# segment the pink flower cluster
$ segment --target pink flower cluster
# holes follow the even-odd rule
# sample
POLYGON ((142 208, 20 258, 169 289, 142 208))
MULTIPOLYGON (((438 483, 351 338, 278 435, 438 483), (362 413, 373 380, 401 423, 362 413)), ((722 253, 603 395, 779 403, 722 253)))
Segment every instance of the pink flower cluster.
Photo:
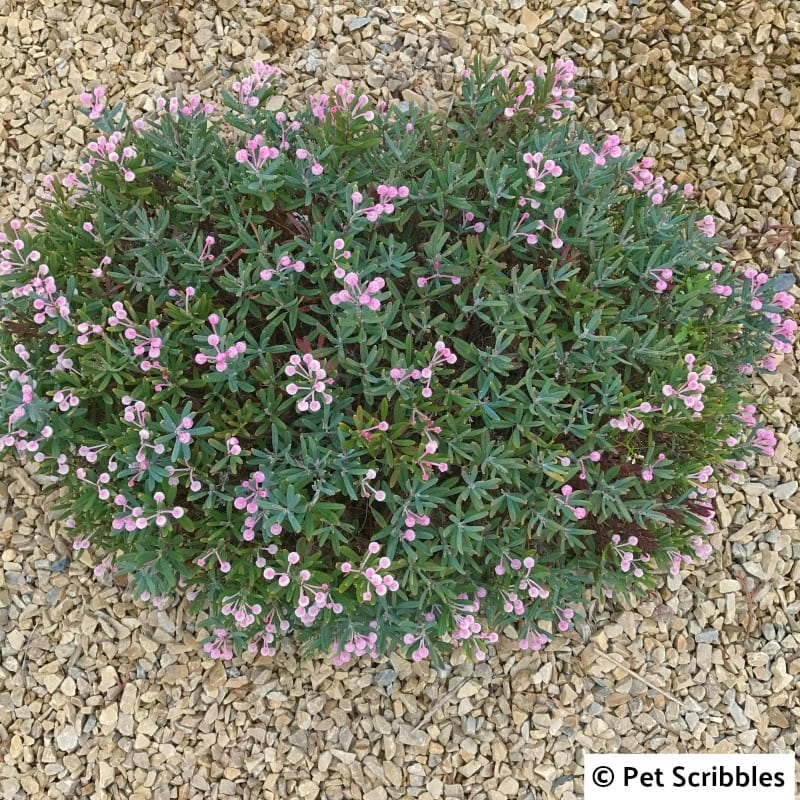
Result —
POLYGON ((178 505, 170 509, 165 509, 161 507, 165 498, 163 492, 156 492, 153 497, 158 507, 155 512, 147 515, 143 507, 139 505, 130 505, 127 498, 121 494, 117 494, 113 500, 113 504, 129 513, 113 518, 111 526, 114 530, 124 530, 131 532, 147 528, 152 520, 158 528, 164 528, 168 523, 168 517, 179 520, 184 514, 184 509, 178 505))
MULTIPOLYGON (((632 179, 632 187, 638 191, 646 191, 653 205, 661 205, 668 196, 678 190, 680 186, 673 184, 668 186, 662 176, 655 177, 651 170, 656 162, 650 157, 644 157, 627 171, 632 179)), ((682 195, 685 199, 691 198, 694 194, 693 186, 688 183, 683 186, 682 195)))
POLYGON ((570 505, 569 500, 574 490, 572 486, 568 484, 565 484, 561 487, 560 492, 564 499, 556 495, 556 501, 563 506, 570 509, 577 520, 581 520, 585 518, 587 514, 585 507, 570 505))
MULTIPOLYGON (((559 177, 563 172, 562 168, 551 159, 546 159, 542 165, 544 157, 542 152, 530 153, 532 152, 525 152, 522 157, 524 163, 528 165, 526 173, 528 178, 533 182, 533 188, 535 192, 540 193, 544 192, 546 188, 546 184, 544 178, 549 175, 555 177, 559 177)), ((536 209, 540 207, 539 201, 533 198, 529 198, 521 197, 518 202, 521 207, 529 204, 531 208, 536 209)))
MULTIPOLYGON (((530 574, 535 564, 534 558, 527 556, 522 561, 503 552, 499 565, 495 565, 495 573, 502 576, 506 571, 505 560, 508 559, 508 566, 515 571, 519 571, 524 566, 526 570, 525 574, 520 577, 517 585, 518 589, 528 594, 529 599, 534 600, 539 598, 546 599, 549 595, 549 591, 531 578, 530 574)), ((516 591, 500 589, 500 594, 503 600, 503 607, 506 613, 513 613, 521 617, 525 612, 525 605, 523 600, 516 591)))
MULTIPOLYGON (((345 574, 355 573, 363 576, 374 590, 376 595, 383 596, 389 591, 396 591, 399 587, 397 580, 389 573, 381 574, 380 570, 387 570, 391 564, 391 560, 385 556, 381 557, 377 563, 377 568, 366 566, 371 557, 377 554, 380 550, 380 545, 376 542, 371 542, 359 568, 355 568, 350 562, 343 562, 340 567, 341 571, 345 574)), ((372 601, 372 589, 368 586, 362 594, 362 602, 372 601)))
POLYGON ((521 650, 526 651, 538 652, 545 646, 547 645, 550 640, 545 634, 529 629, 526 634, 526 635, 518 641, 518 645, 521 650))
POLYGON ((404 511, 405 516, 404 521, 406 527, 402 534, 401 539, 405 541, 411 542, 416 539, 416 535, 415 526, 418 524, 424 526, 430 525, 430 516, 423 514, 417 514, 406 507, 404 511))
POLYGON ((158 361, 163 341, 161 337, 156 335, 159 322, 156 318, 148 321, 148 334, 142 332, 132 325, 125 328, 123 335, 126 340, 136 343, 133 348, 134 355, 141 358, 147 349, 147 358, 139 361, 139 367, 146 372, 152 369, 163 369, 162 365, 158 361))
POLYGON ((228 631, 223 628, 218 628, 214 630, 214 635, 212 639, 204 644, 203 649, 212 659, 217 659, 221 658, 226 661, 232 660, 234 654, 228 638, 228 631))
POLYGON ((104 332, 102 326, 98 324, 91 324, 87 322, 81 322, 75 327, 79 335, 75 338, 78 345, 84 346, 88 344, 90 335, 100 335, 104 332))
MULTIPOLYGON (((690 543, 694 551, 697 558, 704 560, 708 558, 713 551, 712 547, 708 543, 703 541, 700 536, 694 536, 690 538, 690 543)), ((708 528, 706 532, 711 532, 708 528)), ((711 515, 713 517, 713 511, 711 515)), ((710 523, 708 527, 710 528, 710 523)))
POLYGON ((351 220, 364 215, 369 222, 376 222, 382 214, 390 215, 395 211, 394 199, 408 199, 409 191, 407 186, 402 185, 398 187, 384 184, 379 184, 376 188, 379 200, 370 206, 360 207, 364 200, 364 196, 360 191, 356 190, 351 193, 350 200, 352 209, 351 214, 351 220))
POLYGON ((669 287, 669 283, 673 276, 673 271, 668 268, 655 268, 649 270, 648 274, 655 280, 655 285, 654 289, 656 293, 664 293, 669 287))
POLYGON ((480 221, 475 221, 475 216, 472 212, 466 211, 462 211, 462 233, 473 232, 477 234, 482 233, 485 229, 485 223, 480 221))
POLYGON ((304 147, 299 147, 294 152, 295 158, 299 161, 305 161, 311 156, 311 168, 309 170, 314 177, 319 177, 326 169, 317 161, 316 157, 311 155, 304 147))
POLYGON ((247 141, 244 148, 237 150, 235 154, 235 159, 237 163, 246 165, 255 172, 259 172, 267 162, 277 159, 280 155, 280 150, 275 147, 262 144, 263 138, 261 134, 257 134, 247 141))
POLYGON ((389 428, 389 423, 383 419, 377 424, 359 431, 359 435, 363 437, 367 442, 371 441, 373 432, 375 431, 386 432, 389 428))
POLYGON ((670 564, 669 571, 671 575, 676 576, 678 575, 683 564, 692 564, 692 558, 687 554, 682 554, 675 551, 667 551, 666 554, 670 560, 670 564))
POLYGON ((431 383, 435 369, 440 363, 454 364, 457 360, 457 356, 441 341, 436 341, 434 349, 434 355, 426 366, 421 369, 410 369, 394 368, 390 370, 390 376, 398 386, 408 379, 415 380, 425 379, 425 385, 420 392, 424 398, 430 398, 432 394, 431 383))
POLYGON ((210 248, 216 243, 216 238, 210 235, 205 237, 203 248, 198 259, 201 263, 204 261, 214 261, 214 256, 210 248))
POLYGON ((557 207, 553 213, 554 219, 552 225, 548 225, 544 220, 539 220, 537 223, 537 230, 548 229, 551 233, 551 244, 554 249, 559 249, 563 246, 563 242, 558 234, 560 224, 564 218, 565 212, 563 208, 557 207))
MULTIPOLYGON (((633 568, 633 573, 635 577, 642 577, 644 573, 638 563, 646 564, 650 559, 649 554, 643 554, 637 559, 632 551, 624 549, 625 545, 621 544, 621 537, 617 534, 612 535, 612 542, 613 548, 620 558, 620 570, 626 573, 633 568)), ((627 546, 634 547, 638 544, 638 538, 634 536, 629 536, 627 542, 627 546)))
MULTIPOLYGON (((528 212, 523 212, 512 231, 509 237, 523 237, 527 245, 532 246, 538 243, 538 236, 530 231, 521 231, 520 228, 532 215, 528 212)), ((523 205, 527 202, 527 198, 520 198, 520 204, 523 205)))
POLYGON ((508 567, 513 570, 519 570, 522 565, 522 561, 504 551, 501 555, 499 563, 494 567, 494 571, 499 577, 505 574, 507 569, 506 564, 506 560, 508 563, 508 567))
MULTIPOLYGON (((265 500, 270 496, 265 484, 266 476, 262 471, 258 470, 248 479, 242 481, 241 487, 246 490, 246 494, 237 496, 234 500, 234 507, 238 510, 246 510, 248 514, 244 522, 243 537, 244 541, 252 541, 255 535, 254 530, 257 523, 263 517, 263 513, 259 513, 259 500, 265 500)), ((281 526, 277 525, 277 536, 281 531, 281 526)))
MULTIPOLYGON (((778 314, 764 314, 774 323, 775 327, 771 334, 773 347, 777 352, 785 354, 791 353, 792 349, 792 342, 796 334, 798 328, 798 324, 795 320, 788 317, 782 320, 778 314)), ((788 303, 781 306, 785 309, 793 304, 794 298, 785 293, 779 293, 785 296, 788 303)), ((780 301, 772 300, 777 305, 780 301)))
MULTIPOLYGON (((434 271, 432 275, 425 276, 421 276, 417 279, 416 283, 419 288, 424 288, 428 282, 437 281, 441 278, 447 278, 453 285, 457 285, 461 283, 461 277, 454 274, 442 274, 440 271, 441 264, 438 260, 434 260, 432 264, 434 271)), ((482 225, 482 223, 478 223, 475 225, 482 225)))
POLYGON ((771 457, 775 455, 775 447, 777 444, 777 439, 773 431, 767 428, 761 428, 756 431, 755 437, 752 442, 752 446, 756 448, 766 455, 771 457))
MULTIPOLYGON (((575 103, 573 99, 575 95, 574 89, 569 86, 577 75, 577 68, 572 60, 558 58, 555 63, 554 83, 551 92, 551 98, 547 107, 551 110, 552 118, 558 121, 563 115, 562 110, 571 110, 575 108, 575 103)), ((543 65, 538 67, 536 72, 539 77, 545 77, 546 70, 543 65)))
POLYGON ((715 235, 716 227, 714 218, 710 215, 705 215, 701 220, 697 222, 697 227, 706 237, 711 238, 715 235))
MULTIPOLYGON (((536 230, 548 229, 552 234, 551 244, 554 249, 560 249, 563 245, 563 241, 559 236, 559 227, 565 215, 564 209, 558 206, 553 213, 554 218, 551 226, 543 220, 538 220, 536 224, 536 230)), ((538 236, 530 231, 521 231, 520 228, 525 221, 530 218, 529 212, 524 212, 520 217, 510 235, 512 237, 520 236, 524 238, 527 245, 532 246, 538 243, 538 236)), ((520 198, 519 205, 523 206, 528 202, 532 203, 538 202, 527 198, 520 198)))
POLYGON ((663 453, 658 453, 655 463, 644 467, 641 473, 642 479, 646 482, 651 482, 654 478, 655 475, 654 470, 660 463, 662 461, 666 459, 666 455, 663 453))
POLYGON ((437 452, 439 445, 438 440, 433 437, 441 433, 441 427, 435 424, 431 417, 421 412, 417 408, 412 408, 411 424, 413 425, 422 420, 424 426, 421 432, 425 438, 424 445, 424 455, 431 455, 437 452))
POLYGON ((756 407, 752 404, 746 404, 740 409, 739 413, 732 415, 749 427, 754 427, 757 421, 755 417, 756 407))
MULTIPOLYGON (((792 342, 796 334, 798 326, 796 321, 788 316, 784 319, 779 313, 767 310, 763 310, 764 315, 772 324, 774 328, 770 335, 772 346, 776 353, 787 354, 792 351, 792 342)), ((750 301, 750 306, 755 310, 762 310, 764 303, 762 298, 756 296, 769 280, 767 273, 760 273, 752 268, 747 268, 744 273, 744 277, 750 281, 753 296, 750 301)), ((795 301, 793 297, 783 290, 774 294, 770 304, 786 311, 792 308, 795 301)), ((758 368, 767 371, 776 371, 778 364, 778 360, 775 354, 771 353, 761 359, 757 364, 758 368)), ((719 285, 711 288, 712 292, 725 296, 730 296, 733 290, 731 286, 725 285, 719 285)), ((751 374, 754 366, 750 364, 742 364, 738 369, 744 374, 751 374)))
POLYGON ((675 398, 681 400, 686 408, 690 409, 694 412, 693 416, 698 418, 704 407, 702 397, 708 383, 714 383, 713 367, 709 365, 704 366, 699 373, 694 370, 693 366, 696 360, 694 354, 688 354, 683 358, 689 369, 686 381, 677 389, 668 384, 663 385, 662 392, 665 398, 675 398))
POLYGON ((259 603, 248 604, 237 594, 222 598, 221 612, 223 616, 232 616, 240 628, 246 628, 253 624, 256 617, 263 611, 259 603))
POLYGON ((78 450, 78 455, 86 460, 87 463, 93 464, 97 462, 99 457, 98 455, 102 450, 106 449, 110 446, 106 444, 91 446, 81 445, 78 450))
POLYGON ((558 619, 557 626, 560 632, 565 632, 570 628, 572 620, 574 616, 574 611, 569 608, 562 608, 554 605, 554 610, 558 619))
POLYGON ((364 283, 356 272, 347 272, 344 277, 345 288, 331 294, 329 299, 332 304, 337 306, 349 303, 359 306, 365 306, 374 311, 380 310, 381 302, 376 296, 385 286, 385 281, 381 276, 364 283))
MULTIPOLYGON (((24 441, 29 433, 23 429, 14 429, 15 425, 27 415, 27 407, 34 399, 33 384, 28 376, 15 370, 11 371, 15 374, 8 377, 13 381, 20 383, 21 402, 13 408, 8 417, 6 433, 0 437, 0 449, 16 446, 21 456, 28 449, 28 442, 24 441), (20 442, 15 438, 20 436, 20 442)), ((9 390, 9 384, 0 384, 0 388, 5 391, 9 390)), ((52 429, 47 425, 48 436, 52 434, 52 429)))
MULTIPOLYGON (((177 117, 179 113, 187 118, 197 113, 201 113, 207 116, 214 112, 214 105, 211 103, 202 103, 202 99, 198 94, 193 94, 186 101, 184 105, 181 105, 182 99, 176 96, 172 97, 168 100, 160 97, 156 99, 156 108, 160 111, 167 110, 171 116, 177 117)), ((136 122, 145 122, 142 120, 137 120, 134 124, 134 128, 138 131, 141 127, 137 128, 136 122)))
POLYGON ((352 659, 367 656, 376 660, 378 656, 377 647, 378 636, 374 631, 368 634, 364 634, 353 632, 348 640, 342 643, 335 639, 331 646, 331 652, 333 655, 331 662, 334 666, 341 666, 347 663, 352 659))
POLYGON ((324 92, 317 95, 309 95, 308 100, 312 115, 320 122, 325 122, 329 110, 332 116, 339 108, 330 106, 330 96, 324 92))
MULTIPOLYGON (((32 250, 23 256, 22 252, 25 248, 25 244, 23 240, 18 237, 11 241, 5 232, 0 231, 0 244, 11 244, 15 252, 14 254, 7 248, 0 251, 0 276, 7 275, 17 271, 17 268, 23 268, 27 267, 27 262, 35 262, 39 261, 41 256, 38 251, 32 250)), ((21 223, 19 219, 13 219, 10 224, 13 232, 17 237, 21 223)))
POLYGON ((331 404, 333 396, 326 392, 326 383, 332 379, 327 379, 327 372, 315 358, 309 353, 305 353, 302 358, 296 354, 290 356, 290 364, 285 367, 285 374, 290 377, 299 376, 302 380, 301 384, 291 383, 285 387, 286 393, 293 397, 300 392, 304 392, 297 403, 297 410, 301 412, 309 411, 314 412, 320 410, 321 404, 318 398, 320 396, 325 404, 331 404))
POLYGON ((763 303, 757 296, 761 289, 769 280, 769 274, 760 272, 754 268, 749 267, 744 270, 743 277, 749 281, 751 290, 753 297, 750 302, 750 307, 754 310, 761 310, 763 303))
MULTIPOLYGON (((68 198, 68 202, 73 206, 77 204, 77 199, 90 188, 90 183, 83 180, 74 172, 70 172, 61 180, 61 186, 67 189, 76 189, 75 194, 68 198)), ((90 162, 82 163, 79 169, 81 176, 86 178, 91 181, 90 177, 93 167, 90 158, 90 162)))
POLYGON ((344 278, 347 273, 347 269, 338 261, 341 259, 348 261, 352 255, 351 251, 347 249, 343 239, 338 238, 333 241, 333 251, 331 257, 331 261, 334 267, 334 277, 340 280, 344 278))
POLYGON ((192 436, 191 429, 194 425, 194 419, 190 416, 184 416, 179 422, 174 431, 174 434, 178 442, 184 445, 189 445, 193 441, 192 436))
POLYGON ((276 268, 266 268, 259 273, 262 280, 269 281, 275 275, 279 275, 285 272, 290 272, 299 273, 304 271, 305 267, 305 263, 301 260, 297 259, 293 260, 288 254, 284 254, 279 257, 276 268))
POLYGON ((288 632, 291 627, 289 620, 281 618, 280 614, 275 611, 271 611, 266 616, 264 620, 264 629, 260 633, 253 637, 248 645, 248 651, 252 653, 258 652, 265 657, 269 657, 273 656, 277 653, 276 638, 279 630, 284 633, 288 632), (278 625, 275 625, 274 618, 278 618, 278 625))
POLYGON ((87 147, 96 157, 91 157, 88 163, 92 168, 97 161, 107 161, 116 165, 121 171, 126 182, 131 182, 135 180, 135 173, 125 165, 126 160, 135 158, 137 154, 136 148, 131 145, 126 146, 119 152, 117 148, 123 137, 123 133, 115 130, 108 139, 102 135, 95 141, 89 143, 87 147))
POLYGON ((580 480, 585 480, 587 476, 586 472, 586 468, 584 463, 584 459, 588 459, 591 463, 598 463, 602 458, 602 454, 598 451, 592 451, 586 456, 576 457, 580 470, 578 476, 580 480))
POLYGON ((93 573, 96 578, 102 578, 107 571, 111 574, 117 573, 119 570, 112 562, 113 555, 108 555, 98 564, 93 569, 93 573))
POLYGON ((319 122, 325 122, 328 115, 334 116, 338 113, 343 111, 348 113, 351 120, 363 119, 368 122, 374 120, 374 114, 371 110, 361 111, 370 101, 364 93, 357 98, 349 89, 349 81, 343 81, 335 86, 334 90, 339 102, 331 105, 331 98, 328 94, 310 95, 308 99, 312 114, 319 122))
POLYGON ((340 263, 339 259, 349 260, 352 255, 351 251, 346 249, 344 239, 338 238, 334 241, 331 259, 334 269, 334 277, 344 281, 345 288, 330 295, 330 301, 334 306, 353 302, 357 307, 366 306, 374 311, 380 310, 381 302, 375 295, 385 287, 385 280, 379 277, 363 283, 358 273, 352 271, 348 272, 340 263))
POLYGON ((57 404, 60 411, 65 412, 72 408, 77 407, 80 403, 79 399, 70 388, 65 390, 57 390, 53 396, 53 401, 57 404))
MULTIPOLYGON (((711 465, 705 465, 697 472, 686 476, 688 480, 692 481, 695 488, 689 495, 691 499, 696 499, 701 496, 707 499, 713 499, 716 495, 716 490, 705 485, 713 477, 714 469, 711 465)), ((714 514, 713 507, 709 506, 709 518, 713 518, 714 514)))
POLYGON ((297 605, 294 612, 296 617, 307 627, 311 626, 323 609, 329 609, 335 614, 341 614, 343 610, 342 605, 332 599, 329 585, 325 583, 316 585, 310 583, 311 573, 307 570, 301 570, 299 574, 300 585, 297 605), (306 592, 310 592, 310 597, 306 592))
POLYGON ((190 301, 196 294, 196 289, 192 286, 186 286, 185 289, 170 288, 168 291, 168 296, 178 299, 174 301, 177 305, 181 302, 183 303, 183 307, 187 314, 189 313, 190 301))
POLYGON ((89 119, 94 120, 98 119, 102 114, 104 108, 105 90, 103 86, 97 86, 91 92, 87 91, 80 93, 79 100, 82 104, 90 107, 89 119))
POLYGON ((196 479, 194 471, 188 463, 188 459, 184 459, 185 468, 177 468, 172 465, 166 465, 164 469, 168 476, 168 484, 172 486, 179 486, 179 476, 184 475, 188 476, 189 480, 188 489, 193 492, 199 492, 202 487, 201 482, 196 479))
POLYGON ((449 633, 455 642, 465 642, 471 640, 472 644, 472 657, 477 661, 485 661, 486 653, 483 643, 495 644, 499 638, 496 632, 484 631, 481 624, 477 621, 476 616, 481 610, 481 600, 486 597, 487 592, 485 588, 478 586, 471 601, 466 593, 459 594, 456 599, 463 602, 453 604, 452 609, 455 628, 449 633))
POLYGON ((217 326, 220 322, 219 314, 213 313, 207 318, 213 332, 206 339, 209 346, 213 348, 213 352, 201 351, 194 356, 194 362, 201 366, 207 363, 214 363, 217 372, 225 372, 228 368, 228 362, 236 359, 246 352, 246 343, 242 341, 235 342, 225 349, 220 349, 221 339, 217 331, 217 326))
POLYGON ((386 499, 386 495, 385 491, 376 488, 369 482, 374 480, 378 476, 375 470, 370 468, 366 470, 364 477, 361 482, 362 496, 366 498, 373 497, 376 501, 381 502, 386 499))
POLYGON ((348 89, 350 85, 348 81, 343 81, 336 85, 334 90, 339 100, 340 107, 349 111, 350 116, 353 120, 362 118, 371 122, 374 118, 374 114, 371 110, 361 111, 369 102, 368 98, 365 94, 361 94, 356 100, 355 94, 348 89))
MULTIPOLYGON (((390 370, 390 377, 398 386, 407 380, 424 380, 425 384, 421 390, 421 395, 425 398, 430 398, 433 392, 431 386, 435 368, 442 363, 454 364, 457 359, 456 355, 439 340, 435 345, 433 356, 427 365, 421 369, 394 368, 390 370)), ((421 477, 424 482, 430 479, 433 469, 437 469, 441 472, 447 471, 448 465, 444 462, 432 461, 427 457, 438 451, 438 441, 434 438, 434 434, 439 434, 441 430, 429 416, 414 408, 412 412, 411 425, 421 421, 424 425, 422 432, 424 439, 422 452, 417 462, 421 472, 421 477)))
MULTIPOLYGON (((66 320, 70 319, 70 307, 66 297, 58 293, 55 281, 49 273, 49 267, 45 264, 40 264, 37 270, 37 274, 27 283, 14 287, 11 291, 11 297, 17 298, 33 296, 32 306, 34 310, 33 321, 38 325, 43 325, 47 320, 60 318, 66 320)), ((54 333, 56 329, 50 328, 47 332, 54 333)))
POLYGON ((257 60, 253 64, 253 72, 241 80, 232 83, 233 90, 239 94, 239 102, 243 105, 253 108, 259 105, 259 98, 255 95, 259 90, 272 85, 272 81, 281 75, 281 70, 257 60))
POLYGON ((610 420, 610 426, 621 431, 631 431, 642 430, 645 424, 638 418, 633 415, 633 411, 644 413, 649 413, 661 410, 653 407, 650 403, 645 401, 638 406, 624 412, 619 418, 610 420))
MULTIPOLYGON (((575 108, 574 97, 574 89, 568 85, 573 81, 577 71, 572 61, 559 58, 556 62, 554 80, 550 98, 547 105, 551 112, 552 118, 557 120, 561 118, 564 110, 575 108)), ((531 80, 519 82, 513 90, 518 92, 514 105, 504 108, 504 117, 510 118, 523 111, 533 113, 532 109, 523 107, 526 98, 535 96, 535 83, 531 80)), ((510 70, 504 68, 499 74, 508 82, 510 75, 510 70)), ((536 72, 539 77, 544 77, 546 73, 545 67, 539 67, 536 72)))
POLYGON ((578 150, 581 155, 593 155, 595 165, 603 167, 606 163, 606 157, 615 158, 619 158, 622 154, 622 149, 620 146, 620 138, 616 135, 609 135, 602 143, 599 151, 595 151, 587 142, 583 142, 579 145, 578 150))
POLYGON ((242 451, 238 438, 234 436, 226 438, 226 447, 228 454, 234 456, 239 455, 242 451))
POLYGON ((109 472, 103 472, 98 475, 96 481, 93 481, 87 477, 87 471, 82 468, 78 468, 75 472, 77 479, 84 483, 95 486, 97 493, 99 499, 104 501, 110 499, 110 490, 105 485, 109 483, 111 479, 109 472))
MULTIPOLYGON (((263 571, 264 580, 270 581, 277 577, 279 586, 287 587, 292 579, 291 573, 292 567, 300 563, 300 554, 293 551, 286 556, 286 572, 279 572, 273 567, 268 567, 263 571)), ((269 547, 275 547, 274 544, 269 547)))
POLYGON ((429 650, 425 642, 425 635, 421 634, 415 635, 409 632, 403 636, 403 642, 409 647, 413 646, 418 642, 420 643, 411 654, 412 661, 419 662, 427 658, 429 654, 429 650))
POLYGON ((275 120, 279 125, 281 129, 280 149, 285 150, 290 149, 290 144, 287 138, 287 134, 300 130, 301 124, 299 121, 295 120, 287 124, 288 118, 284 112, 281 111, 276 113, 275 120))
POLYGON ((165 453, 165 447, 162 443, 150 444, 151 432, 148 427, 150 416, 143 401, 133 401, 131 397, 126 395, 120 399, 125 409, 123 416, 124 420, 139 430, 140 447, 133 459, 139 472, 129 480, 129 487, 133 486, 135 482, 145 471, 150 463, 147 458, 147 451, 152 449, 157 456, 165 453))

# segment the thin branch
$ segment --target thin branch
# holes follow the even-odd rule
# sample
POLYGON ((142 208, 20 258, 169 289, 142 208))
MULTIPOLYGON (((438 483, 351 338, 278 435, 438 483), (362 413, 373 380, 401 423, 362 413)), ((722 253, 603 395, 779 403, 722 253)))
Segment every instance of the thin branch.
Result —
POLYGON ((669 692, 658 686, 642 675, 634 671, 618 660, 607 653, 595 649, 596 655, 601 656, 623 670, 631 676, 639 679, 649 687, 676 703, 684 709, 689 710, 685 703, 669 692))
POLYGON ((412 728, 412 732, 415 732, 432 719, 433 715, 469 681, 470 677, 465 677, 464 679, 447 692, 433 705, 416 726, 412 728))

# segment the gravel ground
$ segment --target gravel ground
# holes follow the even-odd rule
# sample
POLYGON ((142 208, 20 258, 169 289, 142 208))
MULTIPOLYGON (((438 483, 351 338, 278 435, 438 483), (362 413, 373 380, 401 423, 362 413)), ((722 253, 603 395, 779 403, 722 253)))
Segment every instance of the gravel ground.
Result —
MULTIPOLYGON (((493 800, 583 797, 583 752, 796 752, 800 725, 799 532, 800 391, 795 354, 752 390, 768 410, 780 442, 775 460, 752 464, 748 484, 721 488, 715 554, 706 566, 684 573, 637 607, 586 608, 590 625, 559 637, 541 654, 523 654, 510 639, 501 639, 491 660, 476 667, 455 655, 445 674, 398 659, 337 670, 321 661, 300 662, 289 646, 273 660, 236 659, 227 669, 200 656, 194 626, 181 605, 159 612, 135 603, 124 587, 95 581, 88 556, 72 562, 69 542, 47 522, 35 477, 11 461, 0 463, 0 790, 3 799, 92 797, 136 800, 219 797, 384 800, 394 798, 493 800)), ((200 88, 214 101, 216 86, 258 58, 283 67, 289 100, 349 77, 384 99, 439 100, 476 53, 501 55, 531 68, 551 54, 573 58, 581 69, 582 115, 653 157, 668 180, 694 182, 719 220, 737 260, 798 274, 800 246, 792 236, 800 221, 796 176, 800 158, 800 12, 796 1, 532 0, 389 0, 388 4, 365 3, 123 0, 0 0, 0 220, 28 214, 37 206, 35 191, 44 173, 65 173, 90 135, 86 119, 75 111, 76 94, 98 81, 137 108, 150 108, 156 95, 200 88)))

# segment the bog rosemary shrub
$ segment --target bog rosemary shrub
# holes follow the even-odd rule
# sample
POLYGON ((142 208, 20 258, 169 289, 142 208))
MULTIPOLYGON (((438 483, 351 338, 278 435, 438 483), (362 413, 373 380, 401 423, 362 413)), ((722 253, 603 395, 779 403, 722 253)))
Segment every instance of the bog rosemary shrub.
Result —
POLYGON ((271 655, 289 630, 308 651, 329 651, 337 663, 399 647, 416 660, 438 656, 455 642, 479 660, 508 623, 516 624, 521 648, 537 649, 575 616, 571 606, 591 589, 599 597, 644 592, 665 571, 709 554, 714 476, 734 478, 749 454, 772 453, 775 440, 742 397, 753 369, 774 369, 797 326, 782 316, 792 299, 762 272, 736 273, 720 252, 713 219, 692 203, 692 186, 672 186, 652 173, 653 161, 624 151, 615 135, 597 139, 568 117, 573 105, 573 63, 561 60, 527 80, 517 72, 474 66, 446 114, 372 103, 341 83, 332 96, 318 94, 298 113, 265 110, 280 72, 260 63, 225 96, 224 117, 197 99, 159 101, 157 111, 131 122, 122 108, 105 109, 102 87, 80 96, 101 131, 80 169, 59 182, 47 178, 41 211, 26 225, 15 219, 3 234, 0 267, 0 448, 33 460, 62 487, 56 507, 82 549, 94 544, 104 557, 95 570, 128 572, 137 597, 160 606, 182 588, 208 628, 204 651, 226 659, 245 649, 271 655))

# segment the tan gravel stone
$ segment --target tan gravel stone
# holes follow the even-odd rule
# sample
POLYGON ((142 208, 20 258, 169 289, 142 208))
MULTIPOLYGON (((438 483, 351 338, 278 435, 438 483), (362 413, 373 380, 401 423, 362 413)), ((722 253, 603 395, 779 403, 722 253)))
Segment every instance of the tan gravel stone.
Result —
POLYGON ((100 724, 110 729, 115 728, 119 717, 119 709, 117 703, 112 703, 101 711, 97 718, 100 724))

